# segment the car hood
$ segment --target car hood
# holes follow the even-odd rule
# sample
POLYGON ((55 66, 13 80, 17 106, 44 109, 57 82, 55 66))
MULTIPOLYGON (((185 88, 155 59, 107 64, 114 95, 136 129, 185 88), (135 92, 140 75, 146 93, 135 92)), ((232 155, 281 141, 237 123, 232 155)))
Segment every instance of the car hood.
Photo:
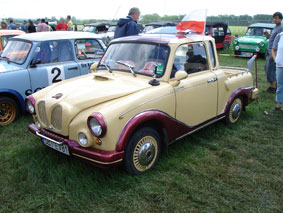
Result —
POLYGON ((19 66, 12 63, 8 63, 7 61, 3 60, 1 60, 0 63, 0 73, 9 72, 11 71, 15 71, 21 69, 19 66))
POLYGON ((261 42, 261 41, 265 42, 266 40, 266 38, 262 36, 245 36, 238 39, 239 44, 240 43, 257 43, 257 44, 261 42))
MULTIPOLYGON (((45 101, 46 111, 47 116, 49 121, 51 120, 51 112, 56 106, 60 105, 62 108, 62 116, 61 118, 64 125, 63 129, 66 130, 68 125, 73 118, 80 112, 90 107, 115 99, 134 93, 152 86, 148 84, 148 80, 145 80, 144 77, 135 77, 131 75, 125 75, 102 73, 95 73, 64 81, 64 82, 56 84, 49 88, 45 89, 49 91, 46 94, 44 90, 38 92, 34 94, 35 99, 39 99, 37 100, 38 106, 41 101, 45 101)), ((68 133, 63 131, 61 134, 65 135, 68 133)))

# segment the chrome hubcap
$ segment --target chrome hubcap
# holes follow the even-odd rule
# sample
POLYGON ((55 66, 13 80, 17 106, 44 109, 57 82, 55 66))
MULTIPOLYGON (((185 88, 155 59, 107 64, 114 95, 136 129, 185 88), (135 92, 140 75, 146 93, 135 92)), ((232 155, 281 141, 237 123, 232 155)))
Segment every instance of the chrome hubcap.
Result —
POLYGON ((149 164, 150 164, 153 159, 155 155, 155 149, 154 145, 150 142, 147 142, 143 144, 138 153, 138 159, 140 164, 145 166, 149 164))
POLYGON ((240 103, 236 103, 233 108, 232 111, 232 117, 233 119, 237 119, 240 115, 241 109, 241 104, 240 103))

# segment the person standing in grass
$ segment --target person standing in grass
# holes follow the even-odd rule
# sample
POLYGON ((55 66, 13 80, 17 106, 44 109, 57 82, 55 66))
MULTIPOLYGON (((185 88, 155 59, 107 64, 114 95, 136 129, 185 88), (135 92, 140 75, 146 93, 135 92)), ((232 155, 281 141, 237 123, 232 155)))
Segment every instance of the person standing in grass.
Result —
POLYGON ((283 32, 281 32, 281 33, 277 35, 274 41, 272 49, 272 56, 275 60, 276 66, 276 78, 277 82, 276 99, 275 99, 277 103, 275 109, 276 110, 283 110, 283 32))
POLYGON ((281 26, 282 18, 282 14, 279 12, 277 12, 273 14, 273 21, 276 26, 275 27, 269 39, 268 48, 268 55, 266 60, 265 69, 268 83, 269 81, 269 86, 266 92, 270 93, 275 94, 276 90, 276 65, 274 59, 272 55, 272 49, 274 40, 277 35, 283 31, 282 24, 281 26))

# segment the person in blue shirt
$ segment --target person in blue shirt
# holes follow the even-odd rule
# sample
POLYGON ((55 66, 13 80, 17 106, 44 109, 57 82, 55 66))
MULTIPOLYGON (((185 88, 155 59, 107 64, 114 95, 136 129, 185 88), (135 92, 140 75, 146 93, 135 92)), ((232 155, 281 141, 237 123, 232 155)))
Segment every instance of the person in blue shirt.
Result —
POLYGON ((122 18, 118 21, 114 36, 114 38, 118 38, 128 36, 134 35, 138 35, 139 31, 137 23, 138 19, 139 21, 140 12, 139 8, 134 7, 130 9, 127 17, 126 18, 122 18))
POLYGON ((25 33, 26 31, 26 26, 27 24, 25 19, 22 24, 20 26, 20 30, 24 31, 25 33))
POLYGON ((16 30, 16 26, 13 22, 13 20, 10 20, 10 24, 8 25, 8 29, 11 30, 16 30))

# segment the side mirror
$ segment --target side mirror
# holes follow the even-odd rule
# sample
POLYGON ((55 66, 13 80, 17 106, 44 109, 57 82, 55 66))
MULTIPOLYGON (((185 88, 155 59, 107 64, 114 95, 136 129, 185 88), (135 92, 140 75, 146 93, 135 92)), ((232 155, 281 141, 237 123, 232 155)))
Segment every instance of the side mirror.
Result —
POLYGON ((96 62, 92 64, 90 68, 91 70, 91 72, 95 72, 96 69, 98 65, 98 62, 96 62))
POLYGON ((41 63, 41 60, 39 59, 32 59, 31 64, 30 62, 30 67, 34 68, 35 66, 36 68, 36 65, 41 63))
POLYGON ((177 71, 175 74, 175 80, 173 79, 171 80, 174 80, 169 83, 174 87, 178 86, 179 85, 181 80, 186 79, 188 75, 186 71, 180 70, 181 71, 177 71))
POLYGON ((180 70, 182 71, 177 71, 175 74, 175 79, 178 81, 180 81, 186 78, 187 78, 188 75, 186 71, 184 71, 180 70))

